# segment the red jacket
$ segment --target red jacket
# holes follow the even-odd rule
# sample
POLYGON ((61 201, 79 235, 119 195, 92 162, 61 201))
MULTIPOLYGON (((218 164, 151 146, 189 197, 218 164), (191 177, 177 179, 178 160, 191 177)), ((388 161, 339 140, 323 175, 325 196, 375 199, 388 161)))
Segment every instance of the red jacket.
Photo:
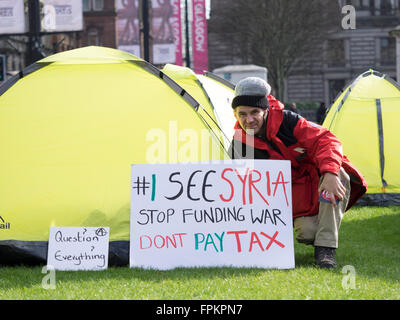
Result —
MULTIPOLYGON (((308 121, 300 116, 284 109, 284 105, 275 98, 268 95, 269 107, 266 123, 266 132, 260 137, 254 136, 254 143, 254 159, 283 159, 291 161, 292 171, 293 218, 301 216, 318 214, 319 205, 318 200, 319 196, 318 189, 320 176, 327 172, 337 174, 342 166, 349 175, 351 182, 351 193, 347 210, 366 192, 367 186, 366 182, 361 174, 342 153, 342 147, 340 142, 330 131, 323 127, 308 121)), ((238 143, 248 143, 249 139, 246 140, 246 134, 237 122, 235 126, 235 134, 232 141, 231 152, 232 158, 245 157, 245 155, 238 155, 234 150, 238 143)))

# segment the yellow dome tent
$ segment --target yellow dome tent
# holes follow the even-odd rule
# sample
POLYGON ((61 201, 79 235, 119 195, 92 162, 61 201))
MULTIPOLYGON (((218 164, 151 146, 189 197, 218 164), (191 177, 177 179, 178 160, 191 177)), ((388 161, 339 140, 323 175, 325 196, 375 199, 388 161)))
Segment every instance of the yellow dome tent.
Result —
POLYGON ((218 120, 220 125, 221 130, 225 133, 225 137, 227 137, 230 146, 234 133, 234 126, 236 122, 236 118, 234 116, 231 104, 234 97, 234 92, 235 86, 228 81, 210 72, 206 72, 205 74, 201 75, 197 75, 198 78, 208 95, 212 103, 218 120))
POLYGON ((218 136, 209 129, 210 121, 197 112, 201 107, 197 101, 174 81, 152 65, 128 53, 113 49, 100 47, 86 47, 53 55, 36 62, 0 86, 0 147, 2 151, 0 159, 0 224, 7 226, 0 229, 0 264, 23 263, 41 263, 46 261, 49 226, 110 226, 110 265, 127 264, 129 257, 130 192, 131 165, 137 163, 195 161, 224 159, 228 157, 218 136))
POLYGON ((224 143, 225 148, 228 149, 233 136, 234 126, 236 120, 233 114, 231 103, 234 96, 234 85, 227 81, 209 72, 202 74, 195 74, 191 69, 184 67, 171 64, 167 64, 160 70, 170 77, 175 81, 199 102, 204 109, 199 109, 199 113, 205 118, 212 118, 211 127, 215 132, 221 134, 220 138, 224 143))
POLYGON ((360 75, 340 94, 332 105, 324 121, 323 125, 336 135, 341 140, 343 147, 343 152, 362 173, 367 181, 368 187, 367 193, 359 203, 381 205, 400 204, 400 174, 398 170, 400 162, 400 152, 398 140, 400 129, 398 122, 400 118, 400 89, 398 84, 389 77, 376 71, 370 70, 360 75))

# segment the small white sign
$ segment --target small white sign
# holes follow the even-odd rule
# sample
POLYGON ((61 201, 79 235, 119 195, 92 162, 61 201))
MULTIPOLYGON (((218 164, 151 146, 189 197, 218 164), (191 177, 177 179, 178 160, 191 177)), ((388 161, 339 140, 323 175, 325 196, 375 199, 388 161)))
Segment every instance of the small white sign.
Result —
POLYGON ((100 270, 107 269, 108 265, 109 233, 109 227, 50 227, 48 249, 48 254, 47 265, 51 265, 57 270, 100 270))
POLYGON ((243 161, 237 161, 227 164, 223 161, 210 164, 197 163, 177 164, 144 164, 132 165, 131 196, 131 213, 130 266, 159 269, 170 269, 178 267, 198 267, 221 266, 294 269, 294 248, 293 243, 291 173, 289 161, 266 160, 253 160, 250 165, 243 165, 243 161))
POLYGON ((154 44, 153 47, 153 63, 157 64, 174 63, 175 63, 175 51, 176 51, 174 43, 169 43, 165 44, 154 44))

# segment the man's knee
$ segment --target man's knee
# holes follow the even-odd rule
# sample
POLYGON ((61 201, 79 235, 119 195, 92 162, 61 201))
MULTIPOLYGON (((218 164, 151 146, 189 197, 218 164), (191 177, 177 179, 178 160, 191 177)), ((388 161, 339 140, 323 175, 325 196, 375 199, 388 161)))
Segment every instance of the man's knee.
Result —
POLYGON ((296 235, 296 240, 301 243, 308 244, 313 244, 315 239, 315 236, 317 231, 318 225, 316 220, 316 216, 307 216, 305 217, 300 217, 295 219, 294 224, 296 235))

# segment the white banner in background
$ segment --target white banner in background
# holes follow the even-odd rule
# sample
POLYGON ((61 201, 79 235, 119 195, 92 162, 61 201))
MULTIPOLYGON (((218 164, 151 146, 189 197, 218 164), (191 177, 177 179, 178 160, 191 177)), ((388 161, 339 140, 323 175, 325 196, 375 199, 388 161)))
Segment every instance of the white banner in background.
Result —
POLYGON ((27 32, 27 27, 25 22, 24 5, 24 0, 0 0, 0 34, 16 34, 23 33, 27 32))
POLYGON ((118 49, 124 51, 128 52, 138 57, 141 57, 140 42, 139 10, 139 0, 116 0, 117 18, 118 49))
POLYGON ((83 30, 83 19, 82 0, 41 0, 43 7, 42 31, 47 32, 77 31, 83 30))

